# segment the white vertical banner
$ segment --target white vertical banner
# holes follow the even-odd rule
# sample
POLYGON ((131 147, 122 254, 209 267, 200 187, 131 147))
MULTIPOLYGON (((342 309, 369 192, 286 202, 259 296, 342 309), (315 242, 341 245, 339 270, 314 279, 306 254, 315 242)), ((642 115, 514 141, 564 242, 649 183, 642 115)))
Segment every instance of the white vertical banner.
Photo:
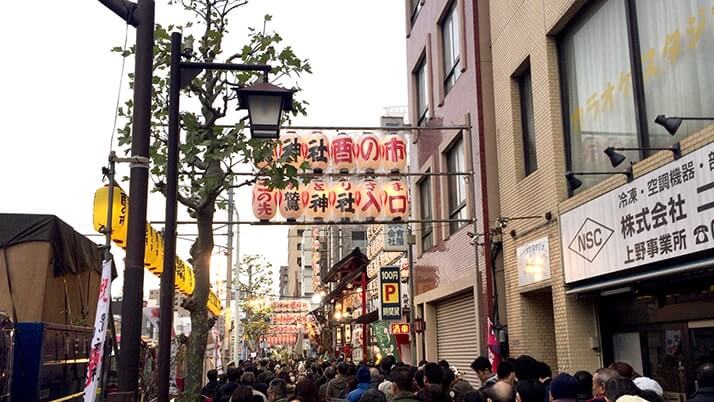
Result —
POLYGON ((111 297, 110 293, 111 283, 111 261, 103 261, 102 276, 100 285, 96 311, 92 341, 87 368, 87 375, 84 388, 84 402, 94 402, 96 398, 98 384, 101 379, 101 372, 104 348, 109 319, 109 309, 111 297))

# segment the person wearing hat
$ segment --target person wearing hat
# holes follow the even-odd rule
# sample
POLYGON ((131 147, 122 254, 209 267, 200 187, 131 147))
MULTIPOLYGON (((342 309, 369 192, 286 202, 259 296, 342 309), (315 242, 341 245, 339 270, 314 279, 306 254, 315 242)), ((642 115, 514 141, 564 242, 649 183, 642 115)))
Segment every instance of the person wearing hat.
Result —
POLYGON ((361 366, 357 371, 357 379, 358 381, 357 388, 352 391, 348 394, 347 399, 351 402, 359 402, 360 399, 363 393, 370 388, 371 376, 369 370, 366 366, 361 366))
POLYGON ((649 391, 653 392, 662 399, 664 392, 662 386, 658 382, 651 378, 642 376, 634 379, 633 382, 640 390, 645 391, 649 391))
POLYGON ((578 393, 578 381, 572 376, 566 373, 561 373, 550 380, 550 401, 555 402, 576 402, 578 393))

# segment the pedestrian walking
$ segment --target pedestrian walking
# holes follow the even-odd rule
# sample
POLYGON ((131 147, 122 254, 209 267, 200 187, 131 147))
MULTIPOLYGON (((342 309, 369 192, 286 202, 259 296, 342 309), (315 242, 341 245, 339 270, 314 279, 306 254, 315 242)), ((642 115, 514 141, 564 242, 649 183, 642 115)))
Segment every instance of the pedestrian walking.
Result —
POLYGON ((497 375, 492 372, 492 366, 488 358, 480 356, 474 360, 471 365, 471 369, 474 370, 481 383, 480 391, 484 391, 495 384, 498 380, 497 375))

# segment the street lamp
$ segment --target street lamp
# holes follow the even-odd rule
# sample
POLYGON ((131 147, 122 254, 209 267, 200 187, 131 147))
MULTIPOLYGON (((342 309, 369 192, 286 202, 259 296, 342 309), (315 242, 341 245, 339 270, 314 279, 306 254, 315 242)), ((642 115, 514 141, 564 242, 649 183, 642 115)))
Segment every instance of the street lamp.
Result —
POLYGON ((247 87, 239 87, 233 89, 237 92, 239 105, 237 110, 247 109, 249 115, 251 134, 252 138, 267 139, 275 139, 279 138, 280 125, 283 111, 292 111, 292 96, 295 91, 282 88, 267 82, 261 82, 247 87))
POLYGON ((313 304, 319 304, 322 300, 322 296, 318 293, 316 293, 312 295, 311 300, 313 304))
MULTIPOLYGON (((263 82, 237 91, 241 108, 248 108, 251 121, 252 132, 267 138, 277 138, 282 110, 289 111, 292 107, 292 95, 294 91, 281 88, 268 83, 268 75, 272 68, 268 65, 259 65, 181 61, 182 51, 182 34, 174 31, 171 36, 170 71, 168 113, 168 136, 165 198, 166 202, 164 261, 161 278, 160 309, 159 357, 158 362, 158 402, 169 402, 170 351, 173 311, 176 239, 178 186, 178 169, 180 136, 179 117, 180 90, 187 85, 204 70, 263 72, 263 82)), ((189 43, 184 48, 191 48, 189 43)))

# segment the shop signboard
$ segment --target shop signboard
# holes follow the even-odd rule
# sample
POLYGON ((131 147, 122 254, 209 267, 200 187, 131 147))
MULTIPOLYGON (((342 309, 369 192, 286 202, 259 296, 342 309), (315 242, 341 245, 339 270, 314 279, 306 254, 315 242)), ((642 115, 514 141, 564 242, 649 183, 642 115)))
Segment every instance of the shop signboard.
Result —
POLYGON ((519 280, 519 285, 523 286, 550 278, 550 269, 549 252, 548 237, 544 237, 522 245, 517 248, 517 253, 519 280))
POLYGON ((384 239, 383 251, 390 251, 403 252, 407 250, 407 228, 405 224, 386 224, 383 231, 384 239))
POLYGON ((380 299, 379 316, 380 320, 402 320, 401 304, 400 269, 398 266, 386 266, 380 268, 379 278, 380 290, 380 299))
POLYGON ((391 334, 389 322, 380 320, 370 324, 372 328, 372 333, 375 338, 377 347, 381 358, 391 355, 395 356, 399 361, 399 349, 397 346, 396 338, 391 334))
POLYGON ((561 239, 566 283, 570 283, 687 255, 712 248, 714 244, 714 143, 703 147, 576 208, 560 216, 561 239))

